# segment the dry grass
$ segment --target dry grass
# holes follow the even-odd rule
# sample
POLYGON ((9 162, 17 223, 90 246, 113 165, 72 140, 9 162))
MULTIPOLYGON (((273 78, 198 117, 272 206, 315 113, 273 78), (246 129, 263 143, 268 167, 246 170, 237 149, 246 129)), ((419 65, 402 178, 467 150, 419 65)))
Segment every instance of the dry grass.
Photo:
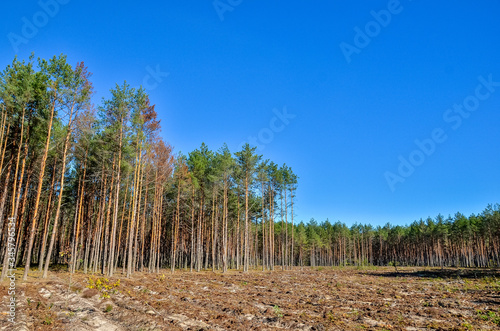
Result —
MULTIPOLYGON (((392 268, 295 268, 294 270, 269 272, 253 271, 246 274, 232 270, 225 274, 208 272, 192 273, 177 270, 173 275, 165 269, 161 274, 136 273, 129 280, 119 275, 111 279, 93 276, 92 283, 101 278, 103 284, 118 284, 110 290, 103 289, 110 297, 103 296, 100 290, 87 288, 90 276, 79 273, 72 277, 73 282, 69 287, 67 272, 53 273, 50 282, 35 278, 24 285, 24 304, 20 308, 26 316, 31 330, 90 330, 101 322, 106 327, 122 330, 198 330, 202 329, 235 330, 272 330, 276 329, 309 330, 500 330, 500 276, 497 270, 408 268, 398 268, 399 274, 392 268)), ((6 295, 4 286, 0 293, 6 295)))

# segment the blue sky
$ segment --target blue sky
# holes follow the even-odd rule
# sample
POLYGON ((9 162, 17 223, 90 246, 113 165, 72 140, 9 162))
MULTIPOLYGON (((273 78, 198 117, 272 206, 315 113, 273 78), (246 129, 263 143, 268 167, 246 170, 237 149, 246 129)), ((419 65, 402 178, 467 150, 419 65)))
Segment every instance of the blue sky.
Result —
POLYGON ((446 216, 460 211, 467 215, 483 211, 487 204, 500 202, 500 131, 497 127, 500 119, 500 26, 498 22, 500 2, 495 0, 443 2, 417 0, 385 1, 343 1, 312 3, 291 0, 285 3, 239 0, 201 1, 184 0, 158 1, 87 2, 71 0, 3 2, 0 38, 0 67, 6 67, 16 54, 25 59, 32 52, 44 59, 60 53, 67 54, 70 62, 84 61, 93 75, 97 104, 115 84, 126 80, 133 86, 145 84, 162 121, 163 137, 178 151, 189 152, 204 142, 216 151, 225 141, 233 152, 250 137, 257 137, 263 156, 281 164, 286 162, 300 177, 295 211, 297 220, 339 220, 347 223, 404 224, 441 213, 446 216))

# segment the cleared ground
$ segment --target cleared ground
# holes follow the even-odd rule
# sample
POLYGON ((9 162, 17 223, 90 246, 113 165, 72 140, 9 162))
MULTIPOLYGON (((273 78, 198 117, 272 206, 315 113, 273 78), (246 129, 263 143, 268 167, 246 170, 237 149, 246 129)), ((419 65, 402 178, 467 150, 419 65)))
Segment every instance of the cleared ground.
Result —
MULTIPOLYGON (((35 271, 26 284, 17 279, 17 325, 13 330, 270 330, 286 329, 295 330, 500 330, 500 272, 496 270, 461 269, 399 268, 397 273, 394 268, 298 268, 281 272, 279 267, 273 272, 252 271, 247 274, 233 270, 224 275, 220 273, 176 271, 173 275, 165 269, 160 274, 138 273, 128 280, 120 274, 111 279, 79 273, 73 276, 70 284, 69 274, 63 271, 50 273, 50 279, 42 280, 35 271)), ((0 330, 12 330, 12 325, 6 322, 7 282, 0 285, 0 294, 2 298, 0 330)))

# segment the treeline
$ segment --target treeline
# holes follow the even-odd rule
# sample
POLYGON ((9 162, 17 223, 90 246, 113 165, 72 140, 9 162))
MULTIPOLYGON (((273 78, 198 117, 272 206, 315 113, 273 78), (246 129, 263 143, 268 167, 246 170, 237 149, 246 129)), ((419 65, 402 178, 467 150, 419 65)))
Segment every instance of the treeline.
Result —
POLYGON ((358 224, 348 227, 344 224, 339 222, 333 224, 327 221, 319 224, 313 219, 306 225, 301 222, 295 230, 296 246, 298 250, 295 255, 299 265, 325 266, 335 266, 400 265, 413 266, 496 267, 500 266, 500 205, 489 206, 480 214, 467 217, 460 213, 456 213, 453 217, 449 216, 445 219, 441 214, 434 219, 429 217, 425 221, 421 219, 406 226, 393 226, 389 224, 376 227, 358 224))
POLYGON ((119 271, 128 276, 137 271, 157 272, 162 268, 199 270, 206 269, 218 270, 259 268, 271 270, 278 266, 283 269, 298 265, 345 265, 386 264, 486 266, 499 266, 500 210, 490 207, 479 216, 465 217, 459 214, 452 218, 417 222, 408 227, 390 226, 375 228, 368 226, 309 222, 296 224, 293 211, 298 179, 290 167, 265 160, 248 143, 233 154, 226 145, 214 152, 204 144, 187 155, 174 154, 172 148, 160 137, 160 120, 144 89, 135 89, 126 84, 117 85, 96 108, 91 102, 93 91, 90 73, 82 62, 72 68, 64 55, 47 60, 31 58, 27 61, 14 60, 0 75, 0 258, 3 279, 9 267, 24 267, 24 280, 33 265, 46 278, 50 265, 67 264, 70 272, 100 273, 110 276, 119 271))

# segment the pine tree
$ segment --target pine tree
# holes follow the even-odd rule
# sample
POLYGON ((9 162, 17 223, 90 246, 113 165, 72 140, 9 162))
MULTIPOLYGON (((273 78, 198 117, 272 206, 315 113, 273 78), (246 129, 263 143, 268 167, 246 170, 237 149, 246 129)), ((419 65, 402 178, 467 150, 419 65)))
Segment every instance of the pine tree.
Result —
POLYGON ((251 147, 247 142, 242 148, 242 150, 236 153, 236 161, 241 173, 245 196, 245 213, 244 252, 244 272, 248 272, 249 266, 249 218, 249 198, 251 187, 255 179, 254 176, 256 172, 257 168, 256 168, 261 158, 260 155, 255 154, 256 147, 251 147))

